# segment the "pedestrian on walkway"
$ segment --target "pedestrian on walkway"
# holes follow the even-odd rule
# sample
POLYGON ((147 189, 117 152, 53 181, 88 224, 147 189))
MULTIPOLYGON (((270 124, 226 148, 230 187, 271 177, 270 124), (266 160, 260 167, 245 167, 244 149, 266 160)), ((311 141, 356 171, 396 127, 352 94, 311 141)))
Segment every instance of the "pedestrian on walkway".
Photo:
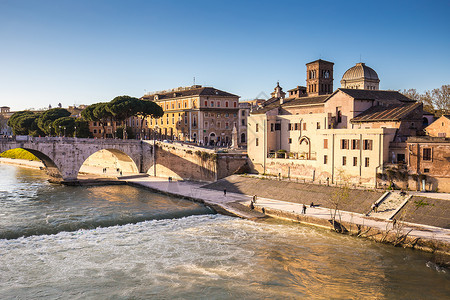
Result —
POLYGON ((302 214, 306 214, 306 207, 304 203, 302 206, 302 214))
POLYGON ((254 209, 254 204, 252 200, 250 203, 250 209, 254 210, 252 209, 254 209))
POLYGON ((256 193, 254 196, 253 194, 252 201, 255 205, 256 204, 256 200, 257 198, 256 193))
POLYGON ((226 196, 227 191, 225 187, 224 190, 224 196, 226 196))
POLYGON ((314 207, 314 203, 312 202, 311 201, 310 207, 313 208, 314 207))

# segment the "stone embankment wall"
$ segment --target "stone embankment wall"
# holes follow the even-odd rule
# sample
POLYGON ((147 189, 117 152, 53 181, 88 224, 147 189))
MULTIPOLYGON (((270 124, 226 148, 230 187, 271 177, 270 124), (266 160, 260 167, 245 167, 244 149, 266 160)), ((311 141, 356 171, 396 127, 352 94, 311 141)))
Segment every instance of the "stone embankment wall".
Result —
POLYGON ((172 177, 175 179, 180 179, 207 182, 212 182, 230 175, 234 173, 247 163, 247 155, 238 154, 216 153, 212 150, 192 146, 157 142, 155 156, 156 166, 151 167, 148 172, 148 175, 162 177, 172 177))
MULTIPOLYGON (((287 220, 320 227, 337 231, 338 232, 372 240, 379 242, 407 248, 411 248, 434 253, 440 257, 436 257, 438 264, 447 265, 450 257, 450 245, 444 242, 435 240, 415 237, 402 233, 402 224, 391 225, 384 230, 382 230, 364 225, 360 225, 346 222, 332 224, 334 223, 330 220, 316 218, 306 215, 300 215, 288 212, 270 208, 265 208, 264 213, 269 216, 287 220)), ((255 207, 256 210, 261 211, 261 208, 255 207)))

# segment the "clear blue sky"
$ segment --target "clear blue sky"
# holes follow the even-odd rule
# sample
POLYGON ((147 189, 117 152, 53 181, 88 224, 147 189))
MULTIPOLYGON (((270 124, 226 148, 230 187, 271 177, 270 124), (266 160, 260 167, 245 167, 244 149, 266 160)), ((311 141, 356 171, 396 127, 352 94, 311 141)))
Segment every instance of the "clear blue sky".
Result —
POLYGON ((0 106, 9 106, 14 110, 55 106, 60 102, 65 106, 108 101, 119 95, 142 96, 145 92, 191 85, 195 76, 197 84, 212 86, 240 95, 244 99, 254 98, 262 92, 269 95, 278 80, 285 90, 305 84, 305 63, 321 58, 335 63, 334 89, 338 88, 343 73, 361 59, 379 74, 381 89, 402 89, 415 88, 421 92, 450 83, 450 1, 231 1, 185 1, 39 0, 0 0, 0 106))

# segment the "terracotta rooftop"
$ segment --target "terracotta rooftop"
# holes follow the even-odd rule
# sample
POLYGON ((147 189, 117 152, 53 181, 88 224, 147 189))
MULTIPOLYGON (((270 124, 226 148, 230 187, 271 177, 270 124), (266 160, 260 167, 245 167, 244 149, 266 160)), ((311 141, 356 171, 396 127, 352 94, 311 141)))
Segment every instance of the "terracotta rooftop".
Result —
POLYGON ((387 121, 398 121, 404 118, 408 115, 414 110, 422 105, 422 103, 411 103, 413 104, 392 105, 388 106, 384 106, 378 105, 379 106, 374 106, 363 112, 351 120, 352 123, 364 122, 387 121))

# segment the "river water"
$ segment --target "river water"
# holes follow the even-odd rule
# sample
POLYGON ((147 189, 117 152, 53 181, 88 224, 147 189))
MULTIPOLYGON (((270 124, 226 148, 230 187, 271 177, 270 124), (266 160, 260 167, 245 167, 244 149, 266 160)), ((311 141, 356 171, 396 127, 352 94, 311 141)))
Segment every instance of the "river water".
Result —
POLYGON ((430 254, 383 245, 306 226, 270 221, 260 223, 214 214, 207 208, 199 204, 157 194, 141 189, 125 186, 91 187, 66 187, 48 183, 41 171, 4 165, 0 165, 0 299, 258 299, 265 298, 290 299, 448 299, 450 294, 450 274, 430 262, 430 254))

